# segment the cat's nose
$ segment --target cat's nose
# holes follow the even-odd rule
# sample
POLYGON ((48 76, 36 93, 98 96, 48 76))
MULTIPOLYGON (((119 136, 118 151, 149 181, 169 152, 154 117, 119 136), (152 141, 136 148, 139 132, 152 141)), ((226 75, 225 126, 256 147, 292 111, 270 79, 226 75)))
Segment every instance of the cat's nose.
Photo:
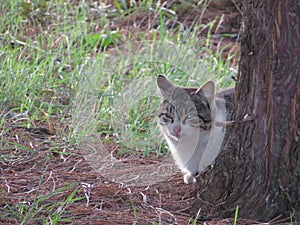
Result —
POLYGON ((181 127, 174 127, 173 130, 177 138, 179 138, 181 134, 181 127))

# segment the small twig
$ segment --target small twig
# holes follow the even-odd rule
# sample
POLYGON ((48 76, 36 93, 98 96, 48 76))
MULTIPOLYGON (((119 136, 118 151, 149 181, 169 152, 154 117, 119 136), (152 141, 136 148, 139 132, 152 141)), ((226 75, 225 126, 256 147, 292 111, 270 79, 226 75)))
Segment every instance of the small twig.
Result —
POLYGON ((2 112, 0 114, 0 118, 4 117, 6 113, 6 109, 2 110, 2 112))
POLYGON ((7 187, 7 193, 10 194, 10 187, 6 179, 5 180, 5 184, 7 187))
POLYGON ((27 46, 40 51, 44 51, 43 50, 35 46, 31 45, 28 44, 19 40, 18 40, 15 38, 9 33, 9 37, 12 39, 12 43, 16 43, 23 46, 27 46))
POLYGON ((217 25, 217 26, 214 32, 217 33, 221 26, 224 21, 224 14, 222 14, 218 24, 217 25))
POLYGON ((146 205, 148 203, 147 196, 147 195, 142 192, 139 193, 141 194, 143 198, 143 201, 146 205))
POLYGON ((243 119, 244 122, 249 121, 250 121, 254 120, 254 116, 250 114, 246 114, 243 119))
POLYGON ((75 164, 71 170, 68 172, 75 172, 73 171, 77 168, 75 167, 83 161, 81 160, 80 160, 76 163, 75 164))
POLYGON ((54 178, 53 177, 53 173, 51 170, 50 173, 47 179, 43 184, 47 183, 51 178, 53 182, 53 187, 52 191, 54 192, 56 188, 56 183, 54 178))
POLYGON ((81 188, 82 186, 84 190, 84 194, 85 196, 87 201, 86 206, 88 206, 90 201, 91 189, 92 185, 88 183, 82 182, 81 184, 81 188))
MULTIPOLYGON (((223 127, 232 126, 234 125, 235 121, 227 121, 223 122, 215 122, 215 125, 219 127, 223 127)), ((246 114, 243 119, 243 122, 252 121, 254 120, 254 116, 249 114, 246 114)))
POLYGON ((215 125, 221 127, 234 126, 232 125, 236 122, 234 121, 227 121, 223 122, 215 122, 215 125))

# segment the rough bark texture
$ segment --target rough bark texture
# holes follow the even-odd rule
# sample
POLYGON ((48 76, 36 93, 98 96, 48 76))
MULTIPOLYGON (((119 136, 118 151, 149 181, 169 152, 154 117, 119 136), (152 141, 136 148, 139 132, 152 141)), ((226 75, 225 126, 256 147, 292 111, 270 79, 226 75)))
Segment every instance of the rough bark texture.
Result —
POLYGON ((235 123, 231 130, 224 149, 216 161, 214 169, 208 174, 209 180, 204 189, 200 193, 200 199, 219 205, 218 213, 222 216, 233 216, 236 206, 239 205, 239 216, 245 218, 252 218, 266 220, 279 216, 283 218, 293 216, 299 223, 300 217, 300 73, 300 5, 298 0, 283 1, 279 0, 262 0, 258 1, 243 1, 242 10, 244 20, 241 41, 241 58, 239 66, 239 73, 236 86, 236 95, 234 111, 234 116, 235 123))

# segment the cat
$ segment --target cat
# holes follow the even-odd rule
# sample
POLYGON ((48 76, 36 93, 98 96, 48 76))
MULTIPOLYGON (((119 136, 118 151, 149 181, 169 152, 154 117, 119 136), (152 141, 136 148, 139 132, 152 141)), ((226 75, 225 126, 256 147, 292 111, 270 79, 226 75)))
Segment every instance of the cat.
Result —
POLYGON ((159 107, 158 120, 158 124, 163 135, 166 140, 175 162, 181 170, 183 174, 183 179, 186 184, 196 183, 196 175, 204 170, 213 163, 215 159, 218 155, 221 148, 225 133, 224 127, 216 124, 224 124, 231 119, 232 104, 235 90, 231 88, 215 94, 215 85, 213 81, 208 81, 201 88, 183 87, 177 86, 172 83, 163 75, 157 76, 157 86, 161 96, 161 103, 159 107))

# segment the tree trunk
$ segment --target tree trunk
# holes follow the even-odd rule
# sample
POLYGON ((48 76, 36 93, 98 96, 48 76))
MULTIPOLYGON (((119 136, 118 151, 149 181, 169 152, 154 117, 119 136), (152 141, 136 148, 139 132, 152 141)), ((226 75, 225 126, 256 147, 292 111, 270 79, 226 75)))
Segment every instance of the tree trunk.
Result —
POLYGON ((208 172, 209 181, 202 187, 198 198, 218 205, 218 212, 223 216, 233 216, 237 205, 239 206, 239 216, 245 218, 251 218, 263 220, 268 220, 278 216, 289 218, 292 214, 298 222, 300 218, 300 45, 300 5, 298 0, 283 1, 279 0, 255 0, 242 2, 243 24, 241 42, 241 57, 239 65, 239 72, 236 85, 236 95, 233 116, 235 123, 230 132, 223 151, 217 159, 213 170, 208 172))

